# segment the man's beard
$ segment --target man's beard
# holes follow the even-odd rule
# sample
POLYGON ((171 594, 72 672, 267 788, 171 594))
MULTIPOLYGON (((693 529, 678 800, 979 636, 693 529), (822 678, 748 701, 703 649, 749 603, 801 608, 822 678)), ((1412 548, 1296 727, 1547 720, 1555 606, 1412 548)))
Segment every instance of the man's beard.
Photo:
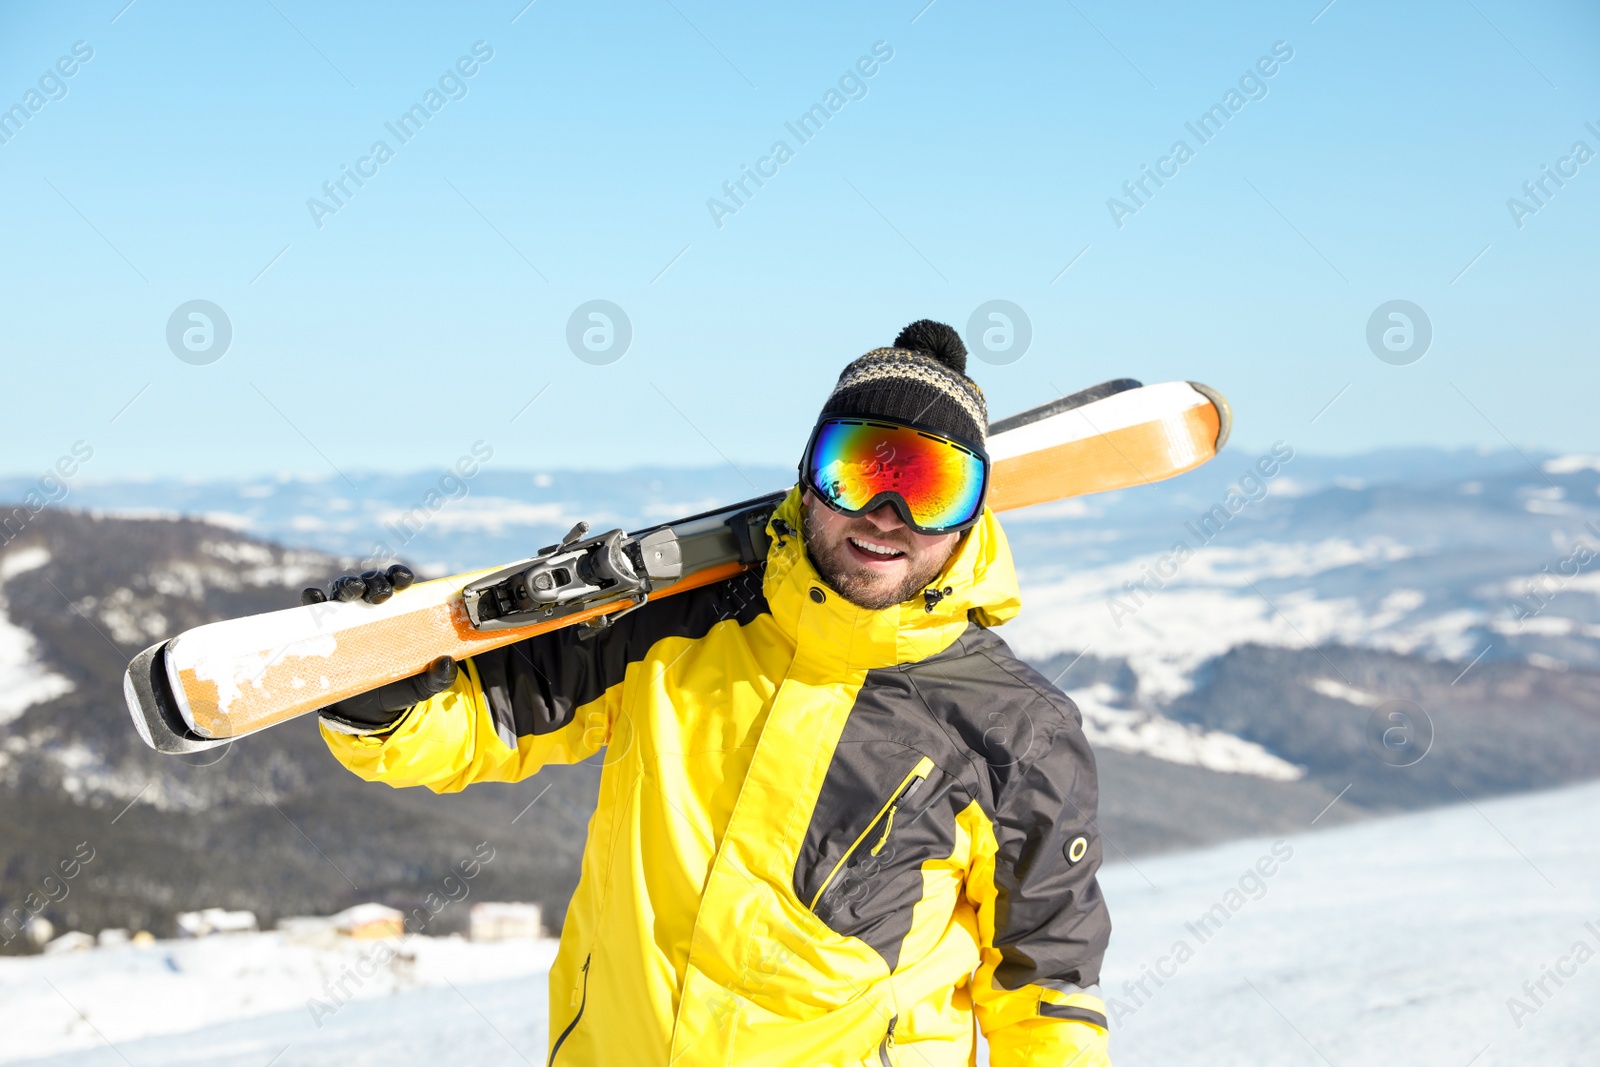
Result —
MULTIPOLYGON (((819 575, 837 593, 852 604, 868 610, 881 610, 908 601, 934 581, 950 557, 917 560, 910 546, 896 545, 905 551, 908 567, 904 577, 893 585, 887 585, 870 574, 851 569, 847 539, 842 536, 834 546, 825 547, 819 521, 815 517, 815 508, 806 508, 803 521, 804 537, 808 555, 819 575)), ((879 539, 882 534, 867 534, 879 539)))

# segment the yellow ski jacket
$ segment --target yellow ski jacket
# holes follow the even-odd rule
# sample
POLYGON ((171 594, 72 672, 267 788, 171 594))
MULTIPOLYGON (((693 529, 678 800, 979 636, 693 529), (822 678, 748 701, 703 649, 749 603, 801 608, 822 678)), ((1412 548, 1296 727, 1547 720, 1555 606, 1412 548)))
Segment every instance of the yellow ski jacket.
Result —
POLYGON ((929 595, 877 612, 853 606, 822 583, 800 543, 800 496, 794 491, 774 513, 767 564, 745 575, 648 604, 586 642, 568 628, 470 659, 452 688, 415 707, 383 738, 322 731, 335 756, 363 779, 451 792, 481 781, 520 781, 547 765, 604 756, 598 803, 549 984, 550 1062, 556 1066, 695 1067, 702 1065, 965 1065, 975 1062, 975 1022, 987 1035, 993 1067, 1108 1065, 1105 1009, 1096 985, 1111 926, 1097 885, 1096 772, 1075 705, 990 632, 1021 606, 1008 545, 992 512, 971 530, 929 595))

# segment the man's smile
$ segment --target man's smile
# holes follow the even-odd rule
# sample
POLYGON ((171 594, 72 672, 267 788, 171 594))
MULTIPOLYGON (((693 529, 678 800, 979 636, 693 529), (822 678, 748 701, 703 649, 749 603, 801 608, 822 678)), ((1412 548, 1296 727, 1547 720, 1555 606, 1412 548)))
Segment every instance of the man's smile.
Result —
POLYGON ((854 558, 871 566, 880 567, 886 564, 896 562, 904 558, 905 552, 890 545, 869 538, 852 536, 845 539, 850 547, 854 558))

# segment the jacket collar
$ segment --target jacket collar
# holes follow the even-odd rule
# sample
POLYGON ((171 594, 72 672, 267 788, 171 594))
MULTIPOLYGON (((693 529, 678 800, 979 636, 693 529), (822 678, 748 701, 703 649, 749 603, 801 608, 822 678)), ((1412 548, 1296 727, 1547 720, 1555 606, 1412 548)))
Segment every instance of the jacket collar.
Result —
POLYGON ((773 618, 796 645, 796 667, 823 678, 924 659, 944 650, 966 630, 970 616, 984 626, 995 626, 1013 617, 1021 606, 1009 545, 996 517, 987 507, 980 521, 969 530, 932 588, 951 590, 930 607, 923 595, 883 610, 868 610, 847 602, 821 579, 804 550, 801 493, 796 486, 774 512, 767 529, 771 541, 763 587, 773 618))

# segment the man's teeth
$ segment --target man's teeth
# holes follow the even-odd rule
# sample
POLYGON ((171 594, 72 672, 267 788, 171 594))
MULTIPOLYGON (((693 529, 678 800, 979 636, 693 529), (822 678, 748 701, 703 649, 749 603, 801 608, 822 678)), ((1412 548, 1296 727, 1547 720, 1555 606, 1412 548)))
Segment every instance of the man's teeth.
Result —
POLYGON ((904 554, 899 551, 891 548, 862 541, 854 538, 850 538, 851 543, 860 549, 866 552, 886 557, 897 557, 904 554))

